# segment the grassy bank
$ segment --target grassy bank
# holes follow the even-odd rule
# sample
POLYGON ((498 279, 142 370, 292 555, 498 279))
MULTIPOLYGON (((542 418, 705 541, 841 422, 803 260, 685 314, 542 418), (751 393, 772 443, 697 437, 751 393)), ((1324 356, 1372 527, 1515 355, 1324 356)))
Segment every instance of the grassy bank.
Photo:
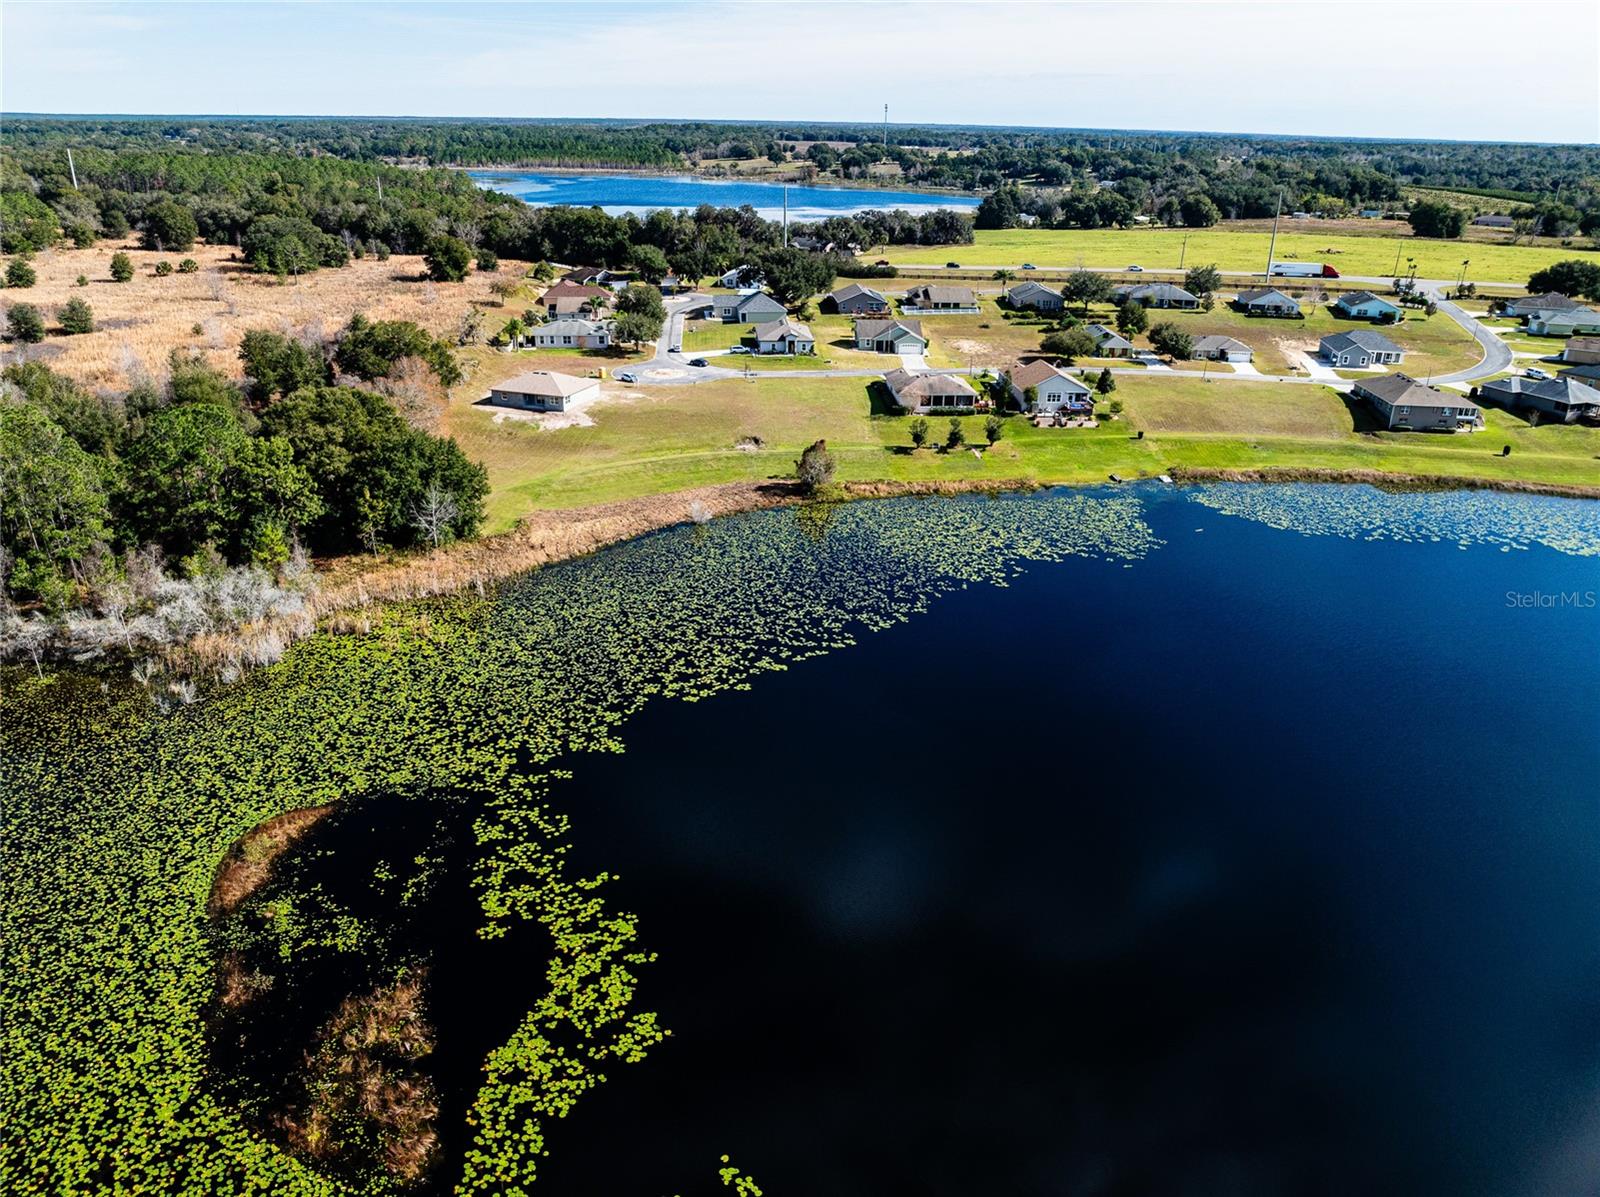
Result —
MULTIPOLYGON (((897 246, 872 254, 898 265, 941 265, 951 259, 967 265, 1012 266, 1027 262, 1043 267, 1121 267, 1136 263, 1146 269, 1174 270, 1181 260, 1187 265, 1214 263, 1226 271, 1262 271, 1266 263, 1271 233, 1254 227, 1246 229, 1218 227, 1207 229, 1056 230, 1022 229, 977 231, 974 245, 937 247, 897 246)), ((1323 261, 1346 275, 1392 276, 1398 250, 1401 269, 1409 258, 1415 258, 1419 277, 1456 279, 1465 260, 1471 261, 1466 274, 1470 280, 1519 283, 1540 268, 1567 258, 1600 259, 1596 252, 1579 247, 1538 246, 1424 239, 1412 236, 1360 235, 1309 229, 1280 232, 1273 256, 1279 260, 1323 261)))
MULTIPOLYGON (((1103 481, 1112 471, 1127 477, 1171 471, 1176 468, 1356 470, 1595 487, 1600 494, 1600 429, 1529 425, 1519 418, 1491 408, 1484 433, 1449 435, 1373 432, 1360 405, 1324 387, 1233 378, 1121 377, 1114 397, 1125 406, 1120 418, 1089 430, 1036 429, 1023 418, 1009 418, 1001 442, 983 453, 983 418, 962 418, 968 448, 950 453, 911 448, 908 418, 882 413, 882 397, 862 380, 776 377, 674 387, 619 389, 588 412, 591 424, 547 430, 525 421, 496 421, 493 412, 462 402, 449 411, 449 427, 469 455, 485 462, 491 475, 489 531, 505 530, 530 513, 592 505, 726 483, 753 483, 789 475, 801 447, 818 437, 828 440, 842 481, 945 482, 963 485, 1004 478, 1044 484, 1103 481)), ((949 418, 930 418, 932 437, 943 441, 949 418)))

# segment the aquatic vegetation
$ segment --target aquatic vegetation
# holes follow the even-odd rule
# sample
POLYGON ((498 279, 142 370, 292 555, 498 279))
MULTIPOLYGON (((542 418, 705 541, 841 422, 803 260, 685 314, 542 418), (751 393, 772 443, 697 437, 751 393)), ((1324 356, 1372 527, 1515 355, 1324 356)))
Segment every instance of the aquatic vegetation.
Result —
POLYGON ((1293 483, 1274 485, 1204 485, 1185 489, 1189 499, 1221 513, 1257 521, 1277 529, 1311 535, 1407 542, 1441 542, 1496 547, 1506 551, 1527 549, 1535 544, 1575 556, 1600 556, 1600 505, 1590 500, 1546 498, 1515 503, 1491 491, 1384 492, 1365 485, 1293 483))
MULTIPOLYGON (((1010 499, 902 500, 809 512, 769 511, 655 535, 531 575, 488 597, 396 607, 376 615, 368 635, 314 637, 238 683, 163 714, 136 683, 11 671, 0 743, 4 772, 3 1040, 1 1186, 6 1192, 335 1193, 397 1189, 421 1155, 388 1174, 351 1179, 261 1132, 213 1068, 207 1010, 250 1003, 275 974, 265 961, 228 972, 229 941, 209 915, 220 866, 250 830, 286 812, 356 799, 382 803, 393 821, 430 808, 416 799, 449 793, 471 817, 471 875, 485 940, 534 923, 550 937, 543 989, 527 993, 520 1026, 486 1057, 456 1186, 460 1192, 517 1193, 533 1184, 547 1126, 620 1065, 639 1062, 668 1032, 636 998, 651 957, 640 944, 638 918, 606 902, 607 876, 574 877, 564 863, 570 821, 554 807, 563 775, 552 767, 576 753, 622 750, 617 729, 638 706, 660 695, 694 701, 911 617, 952 588, 1004 583, 1029 563, 1075 555, 1124 562, 1156 547, 1137 498, 1062 494, 1010 499)), ((270 906, 276 927, 261 935, 287 964, 330 955, 383 958, 382 931, 325 892, 280 890, 256 877, 233 892, 230 920, 270 906)), ((401 907, 429 869, 374 871, 401 907)), ((401 998, 394 978, 367 994, 392 1006, 401 998)), ((305 845, 262 845, 235 853, 284 851, 287 861, 305 845)))

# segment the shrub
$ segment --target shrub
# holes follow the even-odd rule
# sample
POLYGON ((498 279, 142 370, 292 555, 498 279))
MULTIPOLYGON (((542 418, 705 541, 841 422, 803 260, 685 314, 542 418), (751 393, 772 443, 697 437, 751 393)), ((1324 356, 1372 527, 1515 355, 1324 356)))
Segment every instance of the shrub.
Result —
POLYGON ((805 493, 812 494, 831 483, 834 475, 834 461, 824 439, 819 439, 806 448, 795 464, 796 477, 805 493))
POLYGON ((430 278, 436 281, 455 282, 465 278, 468 266, 472 259, 472 250, 463 240, 448 236, 437 236, 430 242, 423 256, 430 278))
POLYGON ((992 413, 986 418, 984 428, 986 440, 991 447, 1000 440, 1003 434, 1004 423, 1001 417, 992 413))
POLYGON ((166 277, 173 273, 173 268, 170 262, 163 260, 156 263, 154 270, 154 274, 158 277, 166 277))
POLYGON ((924 417, 917 417, 910 422, 909 429, 911 439, 914 446, 920 448, 926 443, 929 432, 929 423, 924 417))
POLYGON ((179 273, 186 274, 190 274, 197 273, 199 268, 198 264, 193 258, 185 258, 179 262, 177 269, 179 273))
POLYGON ((37 343, 43 339, 45 330, 44 323, 38 308, 33 305, 18 303, 10 306, 7 313, 8 330, 13 340, 23 343, 37 343))
POLYGON ((5 274, 5 280, 7 288, 30 288, 36 284, 36 273, 26 257, 19 256, 14 258, 8 263, 5 274))
POLYGON ((945 443, 947 451, 952 451, 957 449, 965 443, 965 434, 960 419, 956 417, 951 417, 945 443))
POLYGON ((141 243, 145 249, 173 251, 182 251, 191 248, 198 235, 198 227, 193 213, 188 207, 173 200, 164 200, 152 205, 145 212, 141 243))
POLYGON ((66 231, 75 248, 82 249, 92 247, 96 240, 95 230, 89 224, 72 224, 66 231))
POLYGON ((67 302, 60 311, 58 319, 64 333, 71 335, 85 334, 94 331, 94 317, 90 305, 81 298, 74 297, 67 302))
POLYGON ((134 267, 131 259, 125 252, 117 252, 111 259, 109 269, 111 278, 115 281, 121 283, 129 281, 134 277, 134 267))
POLYGON ((477 252, 476 261, 477 270, 483 272, 496 272, 499 267, 499 258, 495 252, 487 248, 480 247, 477 252))
POLYGON ((89 285, 89 281, 86 275, 79 274, 76 279, 76 286, 81 287, 86 287, 89 285))

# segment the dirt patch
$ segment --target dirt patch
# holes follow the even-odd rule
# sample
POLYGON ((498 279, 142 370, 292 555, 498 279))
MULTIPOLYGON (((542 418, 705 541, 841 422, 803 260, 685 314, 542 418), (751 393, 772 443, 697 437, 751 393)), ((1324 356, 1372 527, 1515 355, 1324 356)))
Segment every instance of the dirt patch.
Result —
MULTIPOLYGON (((330 804, 290 811, 259 824, 234 843, 217 868, 207 906, 208 913, 213 919, 229 914, 268 880, 274 862, 334 808, 330 804)), ((241 978, 234 978, 235 996, 241 996, 237 989, 247 983, 241 978)), ((229 990, 229 977, 224 972, 224 990, 229 990)))

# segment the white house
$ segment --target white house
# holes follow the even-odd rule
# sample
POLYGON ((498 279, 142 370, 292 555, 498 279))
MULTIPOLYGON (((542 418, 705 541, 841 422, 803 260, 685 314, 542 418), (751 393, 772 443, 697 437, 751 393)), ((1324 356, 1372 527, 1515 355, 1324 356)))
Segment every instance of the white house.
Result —
POLYGON ((1113 329, 1099 324, 1086 324, 1083 329, 1094 338, 1096 346, 1095 357, 1130 357, 1135 348, 1132 342, 1122 336, 1113 329))
POLYGON ((1013 395, 1024 410, 1051 412, 1066 410, 1076 413, 1093 413, 1092 390, 1078 379, 1051 363, 1040 358, 1009 370, 1007 378, 1013 395), (1030 406, 1027 392, 1031 387, 1036 397, 1030 406))
POLYGON ((564 411, 578 404, 598 399, 601 387, 596 379, 582 378, 549 371, 533 371, 493 384, 480 401, 496 405, 539 411, 564 411))
POLYGON ((814 354, 816 350, 814 338, 806 325, 785 318, 757 326, 754 332, 758 354, 814 354))

